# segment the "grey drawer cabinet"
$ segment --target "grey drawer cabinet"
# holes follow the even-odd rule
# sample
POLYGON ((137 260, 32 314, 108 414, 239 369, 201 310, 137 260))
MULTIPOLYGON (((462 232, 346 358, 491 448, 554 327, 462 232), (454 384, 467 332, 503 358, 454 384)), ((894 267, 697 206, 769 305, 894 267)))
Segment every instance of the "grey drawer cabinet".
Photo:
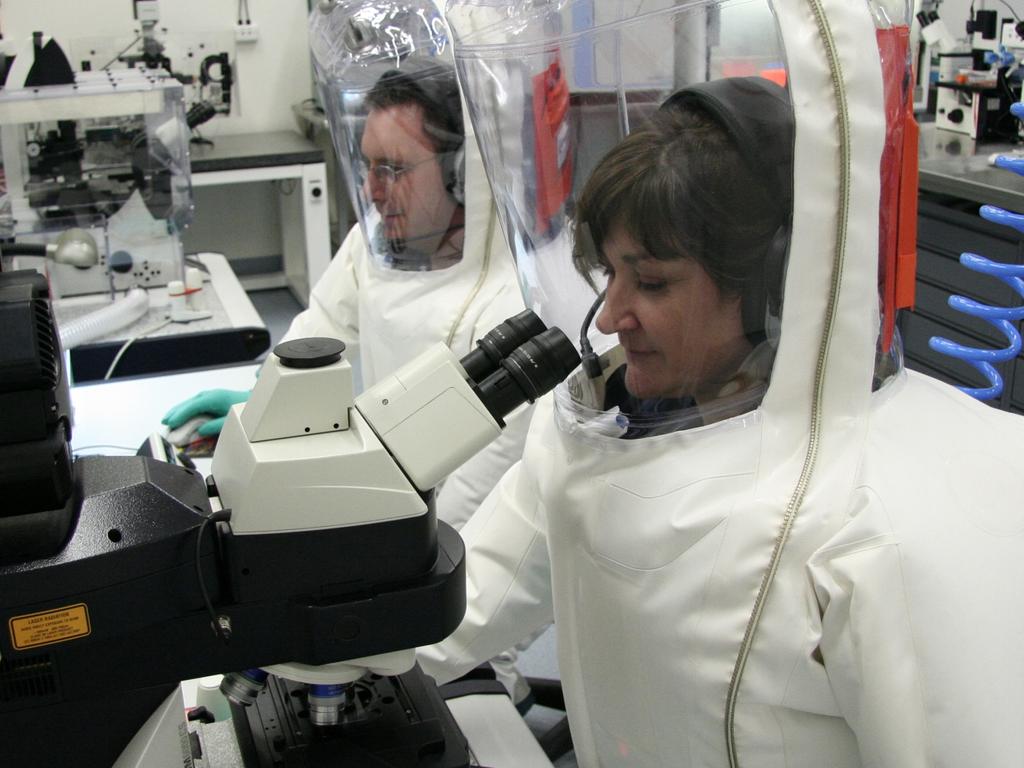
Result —
MULTIPOLYGON (((954 385, 988 386, 983 376, 968 364, 933 351, 927 344, 932 336, 942 336, 970 346, 992 349, 1007 346, 1003 335, 989 324, 954 310, 947 303, 950 295, 958 294, 992 305, 1010 307, 1024 303, 1009 287, 997 279, 971 271, 958 262, 961 252, 972 252, 999 262, 1024 264, 1024 250, 1020 236, 1012 229, 991 224, 977 216, 978 203, 934 193, 922 192, 919 200, 916 305, 913 311, 904 310, 899 317, 898 325, 903 337, 907 367, 933 376, 954 385)), ((1024 413, 1024 360, 1024 356, 995 366, 1004 379, 1004 391, 1000 398, 988 402, 995 407, 1024 413)))

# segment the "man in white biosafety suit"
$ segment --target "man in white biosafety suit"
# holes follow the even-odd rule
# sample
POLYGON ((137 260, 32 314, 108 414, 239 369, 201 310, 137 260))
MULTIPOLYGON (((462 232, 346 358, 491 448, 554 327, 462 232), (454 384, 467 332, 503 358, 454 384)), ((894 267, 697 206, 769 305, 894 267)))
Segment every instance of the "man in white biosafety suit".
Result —
MULTIPOLYGON (((497 221, 497 214, 474 135, 464 127, 462 101, 443 18, 430 0, 372 0, 324 6, 310 14, 310 35, 318 81, 336 149, 345 168, 357 219, 326 271, 311 291, 308 308, 296 316, 282 340, 321 336, 343 339, 359 387, 370 387, 437 342, 443 342, 461 357, 471 352, 486 333, 524 309, 513 262, 497 221)), ((438 518, 459 529, 505 473, 521 456, 532 406, 511 415, 501 436, 447 477, 435 498, 438 518)), ((198 428, 201 435, 216 435, 230 405, 247 400, 249 391, 207 390, 176 406, 163 420, 172 429, 203 412, 215 418, 198 428)), ((521 705, 529 690, 514 666, 514 649, 491 660, 498 678, 521 705)))
MULTIPOLYGON (((352 227, 326 271, 311 291, 308 308, 295 317, 283 339, 326 335, 343 340, 361 388, 373 385, 436 342, 444 342, 460 357, 472 351, 483 334, 524 309, 511 256, 501 234, 475 138, 464 131, 460 93, 448 45, 432 38, 445 34, 443 20, 428 0, 423 1, 350 4, 310 15, 311 38, 333 138, 345 166, 358 223, 352 227), (364 20, 384 6, 397 15, 390 20, 407 26, 407 36, 397 38, 411 50, 395 53, 395 39, 375 36, 364 20)), ((457 528, 464 523, 508 467, 520 457, 530 409, 511 418, 503 435, 447 479, 437 499, 439 517, 457 528)), ((202 411, 218 418, 250 393, 218 390, 201 393, 173 409, 164 420, 173 429, 202 411)), ((200 435, 216 435, 223 420, 216 418, 199 428, 200 435)))
POLYGON ((558 627, 558 658, 574 747, 581 766, 1024 766, 1024 619, 1019 592, 1024 579, 1024 511, 1019 503, 1024 420, 979 403, 948 385, 902 368, 898 335, 878 331, 895 306, 879 289, 892 189, 884 182, 906 111, 883 109, 893 97, 904 104, 907 81, 906 4, 865 0, 779 0, 756 2, 603 3, 588 17, 558 2, 499 7, 476 0, 452 0, 446 13, 456 39, 456 57, 477 131, 494 133, 481 149, 531 304, 544 317, 576 307, 585 362, 535 413, 522 461, 509 472, 462 531, 467 546, 468 612, 453 636, 418 653, 423 668, 443 683, 553 617, 558 627), (568 114, 560 126, 538 117, 553 94, 551 72, 572 66, 568 114), (570 178, 560 210, 538 208, 535 190, 551 177, 551 159, 570 178), (538 240, 538 231, 570 230, 573 242, 559 254, 538 240), (567 136, 567 151, 544 157, 553 132, 567 136), (574 283, 548 262, 559 257, 581 273, 574 283))
MULTIPOLYGON (((311 291, 309 308, 295 318, 285 338, 327 334, 347 341, 350 355, 358 355, 359 374, 365 387, 374 384, 439 340, 461 356, 472 351, 483 334, 524 309, 513 263, 501 233, 474 135, 464 135, 460 93, 453 68, 445 63, 404 60, 402 68, 386 71, 369 89, 352 86, 331 100, 348 110, 332 122, 349 129, 358 125, 358 139, 345 132, 335 144, 355 150, 345 161, 351 178, 358 180, 352 196, 360 221, 349 233, 322 279, 311 291)), ((531 408, 511 417, 503 435, 447 478, 436 499, 439 517, 459 529, 510 465, 520 458, 531 408)), ((344 85, 337 78, 324 81, 323 91, 344 85)))

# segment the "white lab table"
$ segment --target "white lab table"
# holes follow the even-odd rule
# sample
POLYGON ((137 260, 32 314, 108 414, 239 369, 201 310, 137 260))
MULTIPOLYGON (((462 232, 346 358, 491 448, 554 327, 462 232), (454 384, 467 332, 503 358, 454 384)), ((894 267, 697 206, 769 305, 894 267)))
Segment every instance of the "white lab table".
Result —
MULTIPOLYGON (((210 317, 189 322, 164 324, 170 306, 166 285, 147 288, 149 311, 130 325, 70 350, 73 381, 80 382, 102 379, 121 348, 129 339, 133 341, 118 362, 112 377, 158 373, 254 360, 266 350, 270 343, 270 334, 224 256, 216 253, 203 253, 190 256, 205 267, 203 290, 197 294, 198 309, 208 310, 210 317)), ((58 326, 111 304, 109 294, 88 294, 58 299, 52 305, 58 326)))
MULTIPOLYGON (((171 407, 202 390, 211 388, 248 389, 254 385, 259 365, 249 364, 159 376, 117 380, 71 387, 71 397, 74 414, 72 447, 76 455, 132 455, 151 433, 161 429, 160 419, 171 407)), ((508 698, 502 695, 474 695, 448 701, 449 708, 466 737, 477 765, 493 768, 550 768, 551 764, 527 726, 508 698)), ((182 693, 186 707, 196 704, 199 680, 182 683, 182 693)), ((209 472, 210 460, 198 460, 196 465, 200 472, 209 472)), ((233 763, 209 768, 237 768, 233 763)))
POLYGON ((202 390, 215 388, 250 389, 255 383, 259 364, 249 364, 173 374, 80 384, 70 388, 73 411, 72 448, 76 455, 133 455, 150 434, 161 429, 160 420, 171 407, 202 390))

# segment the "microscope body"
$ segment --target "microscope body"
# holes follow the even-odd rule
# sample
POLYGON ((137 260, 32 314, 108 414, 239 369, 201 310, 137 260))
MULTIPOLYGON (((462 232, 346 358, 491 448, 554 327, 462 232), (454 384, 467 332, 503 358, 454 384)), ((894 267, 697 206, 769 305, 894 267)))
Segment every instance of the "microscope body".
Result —
MULTIPOLYGON (((141 456, 71 457, 68 383, 45 283, 32 273, 0 273, 0 314, 17 333, 0 346, 0 398, 36 419, 0 421, 0 447, 11 462, 0 471, 0 492, 14 504, 0 510, 0 733, 5 764, 127 768, 193 765, 197 746, 185 722, 179 681, 221 673, 236 685, 233 721, 240 743, 269 745, 247 765, 278 765, 277 739, 244 731, 267 679, 273 684, 261 696, 295 705, 291 724, 309 718, 285 747, 360 764, 418 765, 416 755, 429 755, 433 766, 464 766, 467 747, 445 706, 423 676, 403 682, 402 673, 413 665, 413 648, 439 641, 456 629, 465 611, 465 549, 456 531, 435 517, 433 485, 500 432, 503 416, 554 387, 578 364, 579 355, 560 331, 512 318, 479 342, 481 347, 460 361, 441 345, 354 399, 350 371, 338 339, 299 340, 278 346, 265 364, 248 405, 233 407, 206 480, 193 470, 141 456), (397 749, 404 756, 397 762, 372 762, 397 749), (386 718, 370 700, 375 697, 392 708, 386 718)), ((278 729, 276 710, 264 719, 278 729)))
MULTIPOLYGON (((237 412, 229 422, 206 483, 196 472, 143 457, 87 457, 73 462, 74 491, 67 504, 74 510, 65 543, 55 554, 0 563, 0 621, 14 629, 0 636, 0 679, 13 694, 0 702, 4 755, 14 763, 93 767, 159 765, 174 738, 156 738, 149 730, 185 734, 179 680, 286 663, 315 670, 334 662, 410 649, 442 639, 458 625, 465 607, 464 549, 456 531, 434 519, 433 492, 419 492, 402 474, 360 415, 352 409, 347 426, 312 434, 250 442, 233 431, 243 429, 237 412), (217 472, 223 470, 228 494, 221 494, 217 472), (239 499, 238 531, 231 508, 234 498, 239 499)), ((263 369, 264 388, 274 379, 273 362, 263 369)), ((181 765, 181 745, 176 745, 174 764, 181 765)), ((348 373, 348 363, 338 362, 340 374, 348 373)), ((312 369, 303 377, 319 380, 312 369)), ((344 390, 334 396, 345 403, 344 390)))

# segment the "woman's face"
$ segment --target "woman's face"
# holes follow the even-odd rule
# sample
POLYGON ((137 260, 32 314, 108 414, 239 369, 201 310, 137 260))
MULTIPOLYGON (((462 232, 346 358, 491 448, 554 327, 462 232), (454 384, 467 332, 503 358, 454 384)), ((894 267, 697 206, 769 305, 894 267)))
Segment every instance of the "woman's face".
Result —
POLYGON ((620 227, 615 227, 601 248, 608 265, 606 299, 596 321, 599 331, 608 334, 616 333, 627 357, 626 386, 632 395, 641 398, 694 396, 698 401, 714 397, 719 389, 735 372, 751 348, 743 333, 740 297, 724 297, 702 266, 690 258, 659 260, 652 257, 620 227))

